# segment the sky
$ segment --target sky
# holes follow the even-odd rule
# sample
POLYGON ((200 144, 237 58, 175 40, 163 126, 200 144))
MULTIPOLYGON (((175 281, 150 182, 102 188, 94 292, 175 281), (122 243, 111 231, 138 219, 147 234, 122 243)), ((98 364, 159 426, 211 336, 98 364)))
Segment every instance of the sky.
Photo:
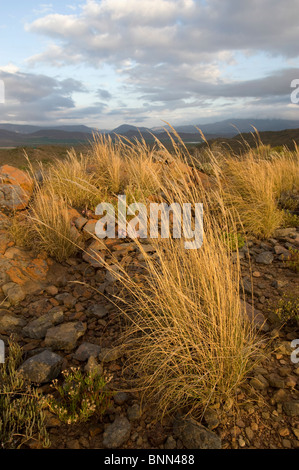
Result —
POLYGON ((31 0, 0 0, 0 82, 5 86, 5 102, 0 104, 0 122, 49 126, 83 124, 100 129, 113 129, 124 123, 149 127, 160 126, 166 121, 173 125, 207 123, 233 118, 268 118, 299 119, 299 105, 291 102, 291 82, 299 77, 299 0, 76 0, 72 1, 56 0, 47 3, 31 0))

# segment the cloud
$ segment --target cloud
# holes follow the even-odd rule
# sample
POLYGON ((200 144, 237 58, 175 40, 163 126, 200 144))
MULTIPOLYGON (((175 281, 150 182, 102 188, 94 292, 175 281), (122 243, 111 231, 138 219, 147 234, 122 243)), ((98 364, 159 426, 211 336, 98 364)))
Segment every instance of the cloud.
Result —
MULTIPOLYGON (((277 0, 251 0, 251 2, 241 2, 237 0, 152 0, 104 0, 100 1, 87 0, 79 13, 70 15, 52 14, 44 16, 27 25, 28 31, 44 35, 59 41, 59 59, 63 64, 83 61, 93 66, 98 66, 107 60, 120 65, 123 60, 129 59, 141 64, 176 63, 185 63, 209 62, 215 59, 222 59, 226 53, 238 51, 254 53, 260 51, 277 56, 298 57, 298 33, 297 18, 298 0, 288 0, 284 2, 277 0)), ((50 48, 32 59, 48 61, 54 58, 50 48)))
POLYGON ((112 98, 112 94, 108 91, 104 89, 98 89, 96 94, 97 94, 98 97, 105 100, 110 100, 112 98))
POLYGON ((43 63, 61 72, 63 67, 69 73, 69 67, 85 69, 82 83, 72 79, 59 79, 37 74, 23 74, 11 66, 1 72, 14 72, 7 78, 11 92, 8 100, 16 115, 25 116, 25 109, 38 120, 38 112, 42 112, 43 120, 48 115, 52 119, 100 119, 109 125, 117 117, 131 122, 148 119, 186 120, 186 114, 191 121, 197 116, 218 116, 266 113, 273 118, 273 112, 295 117, 295 109, 290 106, 290 81, 299 76, 299 69, 288 65, 298 59, 298 25, 297 14, 299 0, 252 0, 248 3, 236 0, 102 0, 84 0, 76 6, 68 5, 67 14, 56 14, 51 4, 40 4, 39 17, 26 26, 26 31, 49 38, 48 46, 27 59, 27 65, 39 67, 43 63), (242 80, 234 78, 235 67, 242 56, 249 60, 257 54, 274 60, 285 67, 266 73, 259 78, 242 80), (87 92, 83 80, 87 80, 91 98, 96 96, 96 104, 77 107, 73 97, 74 92, 87 92), (98 73, 101 77, 92 91, 88 74, 91 69, 93 77, 98 73), (21 76, 26 79, 21 87, 21 76), (106 85, 113 82, 111 89, 106 85))
POLYGON ((65 112, 76 114, 76 106, 71 94, 78 92, 87 92, 82 83, 73 79, 59 79, 40 74, 24 73, 17 71, 12 72, 6 71, 11 67, 3 67, 0 71, 0 79, 5 83, 5 104, 1 106, 1 121, 14 119, 14 121, 22 122, 29 121, 35 122, 55 120, 59 119, 64 116, 65 112))

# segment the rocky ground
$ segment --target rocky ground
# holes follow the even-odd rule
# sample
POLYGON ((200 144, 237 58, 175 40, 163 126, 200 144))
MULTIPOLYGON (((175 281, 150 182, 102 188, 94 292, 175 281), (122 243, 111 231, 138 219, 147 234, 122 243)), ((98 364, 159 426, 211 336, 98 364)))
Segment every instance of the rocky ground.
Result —
MULTIPOLYGON (((130 369, 124 368, 126 357, 118 342, 126 322, 109 299, 118 288, 118 281, 103 265, 103 259, 112 265, 117 261, 126 266, 137 276, 143 273, 142 255, 132 240, 108 240, 104 249, 92 238, 96 221, 73 211, 74 228, 85 235, 86 252, 59 264, 42 254, 37 255, 14 245, 6 230, 7 216, 0 212, 0 286, 2 293, 0 300, 0 339, 6 341, 12 333, 24 350, 23 373, 46 394, 51 390, 49 385, 62 371, 74 366, 90 370, 96 367, 112 377, 110 388, 115 392, 112 402, 103 419, 91 418, 87 423, 78 425, 64 425, 48 411, 47 423, 52 449, 103 448, 152 449, 217 448, 299 448, 299 365, 291 361, 291 340, 299 338, 299 325, 281 326, 273 312, 283 294, 294 294, 298 288, 298 276, 284 261, 289 248, 299 249, 299 232, 294 229, 283 229, 276 232, 275 238, 262 242, 252 239, 240 250, 243 279, 249 315, 253 315, 250 305, 254 302, 254 319, 258 326, 263 325, 260 338, 272 338, 272 351, 265 350, 265 358, 246 383, 238 391, 238 408, 227 402, 224 409, 208 409, 201 424, 191 418, 183 418, 178 415, 165 417, 162 421, 157 421, 156 410, 149 404, 141 403, 140 394, 129 389, 130 369), (251 286, 252 271, 253 293, 251 286)), ((154 250, 149 241, 145 241, 146 251, 154 256, 154 250)), ((10 190, 6 188, 6 200, 10 190)))

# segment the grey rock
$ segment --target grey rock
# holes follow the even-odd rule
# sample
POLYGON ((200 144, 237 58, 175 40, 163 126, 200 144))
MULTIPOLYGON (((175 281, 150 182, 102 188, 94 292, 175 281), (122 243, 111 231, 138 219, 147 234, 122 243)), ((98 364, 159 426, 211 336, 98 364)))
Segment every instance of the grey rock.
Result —
POLYGON ((56 378, 60 374, 63 358, 57 354, 47 350, 37 355, 32 357, 26 361, 20 366, 19 371, 22 375, 34 383, 41 384, 50 382, 56 378))
POLYGON ((99 359, 105 363, 113 362, 122 357, 123 353, 120 348, 115 348, 111 349, 107 348, 103 348, 99 355, 99 359))
POLYGON ((173 436, 169 436, 166 441, 164 445, 164 448, 168 450, 172 450, 176 449, 177 445, 176 441, 173 436))
POLYGON ((94 304, 87 312, 101 319, 106 317, 108 315, 108 311, 106 306, 99 304, 94 304))
POLYGON ((93 374, 102 375, 103 373, 103 369, 102 365, 99 364, 94 356, 90 356, 92 357, 89 357, 88 361, 84 369, 86 373, 93 374))
POLYGON ((293 401, 288 401, 283 403, 283 408, 286 414, 291 417, 295 417, 299 416, 299 400, 295 400, 293 401))
POLYGON ((88 360, 91 356, 97 357, 101 351, 101 347, 95 344, 84 342, 79 347, 75 353, 73 357, 77 360, 83 362, 88 360))
POLYGON ((48 329, 55 325, 55 326, 62 323, 64 319, 64 314, 62 310, 58 308, 55 308, 46 314, 29 323, 23 330, 25 335, 33 339, 43 339, 46 335, 48 329))
POLYGON ((23 319, 14 315, 8 310, 0 310, 0 330, 1 330, 7 334, 9 334, 17 332, 18 330, 26 325, 26 321, 23 319))
POLYGON ((284 379, 279 376, 275 374, 270 374, 268 378, 270 386, 274 388, 281 389, 282 389, 286 386, 285 385, 284 379))
POLYGON ((188 449, 221 449, 221 439, 214 433, 210 431, 203 426, 192 418, 177 418, 174 423, 174 432, 175 436, 181 440, 184 446, 188 449))
POLYGON ((114 401, 117 405, 121 406, 127 402, 130 398, 130 394, 126 392, 117 392, 115 396, 113 397, 114 401))
POLYGON ((66 307, 71 308, 76 304, 77 300, 77 299, 70 294, 68 293, 64 293, 56 295, 55 299, 59 302, 65 305, 66 307))
POLYGON ((10 210, 15 210, 24 209, 28 203, 31 196, 19 186, 11 184, 0 184, 0 206, 10 210))
POLYGON ((250 322, 252 322, 255 327, 258 328, 264 328, 265 330, 266 320, 263 314, 258 310, 248 303, 241 300, 241 305, 242 313, 245 313, 250 322))
POLYGON ((127 413, 128 419, 131 421, 136 421, 140 419, 142 415, 142 411, 140 405, 136 403, 129 408, 128 407, 127 413))
POLYGON ((259 254, 256 258, 256 262, 260 264, 262 264, 269 265, 273 263, 274 257, 273 253, 268 251, 267 251, 259 254))
POLYGON ((8 298, 8 299, 12 305, 16 305, 18 304, 26 298, 26 294, 22 288, 17 284, 12 282, 2 286, 2 289, 4 293, 8 298))
POLYGON ((122 416, 117 416, 114 422, 108 426, 103 436, 103 444, 105 448, 111 449, 115 449, 119 448, 127 442, 130 436, 131 430, 131 425, 127 418, 122 416))
POLYGON ((250 381, 251 385, 257 390, 263 390, 269 387, 269 382, 260 374, 256 375, 258 376, 252 378, 250 381))
POLYGON ((49 329, 46 336, 45 341, 45 345, 55 350, 63 350, 69 352, 73 350, 76 346, 77 340, 85 334, 86 330, 86 326, 81 322, 69 322, 49 329))
POLYGON ((218 415, 216 411, 212 409, 207 409, 205 413, 204 414, 204 418, 210 430, 216 429, 219 425, 220 423, 218 415))
POLYGON ((291 228, 277 229, 274 234, 274 236, 278 238, 282 237, 283 238, 289 236, 291 234, 296 232, 296 228, 292 227, 291 228))
POLYGON ((105 280, 109 283, 111 283, 115 282, 118 278, 119 269, 117 265, 112 265, 107 271, 105 280))

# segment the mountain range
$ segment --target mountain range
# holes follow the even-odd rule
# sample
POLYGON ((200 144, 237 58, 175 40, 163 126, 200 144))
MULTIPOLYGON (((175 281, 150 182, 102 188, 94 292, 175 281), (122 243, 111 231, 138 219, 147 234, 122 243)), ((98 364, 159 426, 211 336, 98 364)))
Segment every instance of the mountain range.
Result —
MULTIPOLYGON (((156 136, 162 142, 170 141, 168 133, 171 130, 169 126, 148 128, 124 124, 112 130, 94 128, 83 125, 64 125, 52 127, 0 123, 0 147, 34 146, 38 145, 55 144, 75 145, 81 143, 86 143, 92 140, 94 133, 102 133, 111 135, 113 137, 117 134, 125 137, 131 139, 142 136, 148 143, 153 142, 156 136)), ((230 119, 209 124, 203 124, 175 126, 175 129, 185 143, 200 143, 203 141, 198 129, 202 131, 206 139, 214 139, 218 137, 230 138, 235 136, 240 133, 253 132, 255 127, 259 132, 270 131, 281 131, 287 129, 299 129, 299 120, 265 119, 230 119)))

